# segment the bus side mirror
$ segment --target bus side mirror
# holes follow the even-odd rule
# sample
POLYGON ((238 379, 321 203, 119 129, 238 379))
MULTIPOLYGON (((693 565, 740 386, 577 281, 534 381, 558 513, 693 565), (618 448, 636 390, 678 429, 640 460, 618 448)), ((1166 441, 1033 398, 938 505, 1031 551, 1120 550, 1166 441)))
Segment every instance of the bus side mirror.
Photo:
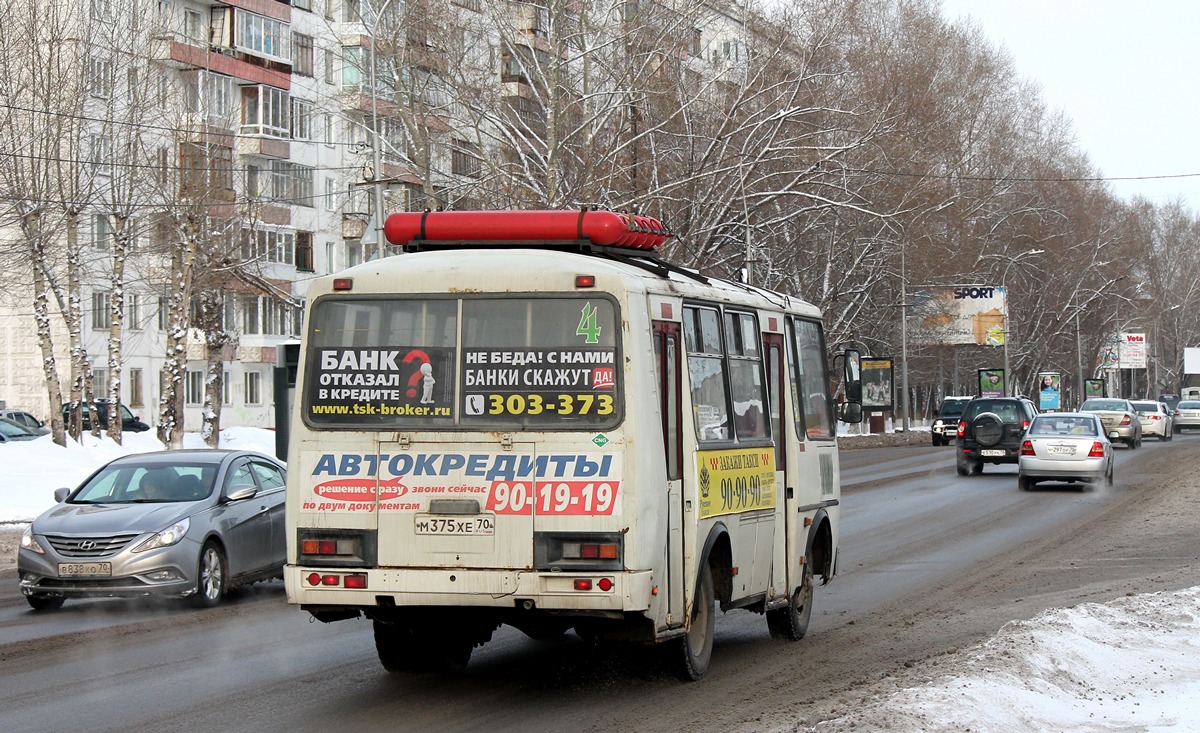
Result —
POLYGON ((849 349, 843 352, 843 380, 845 397, 847 402, 860 403, 862 398, 862 385, 860 365, 860 351, 849 349))
POLYGON ((862 423, 863 415, 862 404, 855 402, 844 402, 838 406, 839 412, 838 419, 843 422, 850 423, 862 423))

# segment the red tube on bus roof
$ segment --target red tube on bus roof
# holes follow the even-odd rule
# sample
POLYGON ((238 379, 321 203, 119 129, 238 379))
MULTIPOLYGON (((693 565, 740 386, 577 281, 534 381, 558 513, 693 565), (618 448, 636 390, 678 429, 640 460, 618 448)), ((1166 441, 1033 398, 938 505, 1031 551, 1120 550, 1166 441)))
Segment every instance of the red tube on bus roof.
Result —
POLYGON ((668 228, 656 219, 634 216, 608 211, 579 211, 541 210, 523 211, 501 210, 497 211, 441 211, 396 213, 388 217, 385 224, 385 235, 390 244, 402 246, 414 241, 571 241, 586 239, 598 246, 653 249, 672 236, 668 228))

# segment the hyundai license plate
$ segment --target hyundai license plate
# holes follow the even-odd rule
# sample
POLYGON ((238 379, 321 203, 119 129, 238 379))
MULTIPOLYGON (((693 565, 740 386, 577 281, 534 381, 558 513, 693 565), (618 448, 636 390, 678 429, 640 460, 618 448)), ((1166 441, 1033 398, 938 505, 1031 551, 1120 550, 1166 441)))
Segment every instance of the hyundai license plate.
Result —
POLYGON ((111 577, 111 562, 91 562, 89 563, 59 563, 58 568, 58 573, 60 577, 72 577, 76 578, 89 577, 111 577))
POLYGON ((1006 456, 1007 452, 1006 450, 998 449, 982 449, 979 454, 984 457, 1001 457, 1006 456))
POLYGON ((463 535, 490 536, 494 534, 495 524, 495 515, 450 516, 437 516, 426 514, 417 514, 415 518, 415 533, 423 535, 463 535))

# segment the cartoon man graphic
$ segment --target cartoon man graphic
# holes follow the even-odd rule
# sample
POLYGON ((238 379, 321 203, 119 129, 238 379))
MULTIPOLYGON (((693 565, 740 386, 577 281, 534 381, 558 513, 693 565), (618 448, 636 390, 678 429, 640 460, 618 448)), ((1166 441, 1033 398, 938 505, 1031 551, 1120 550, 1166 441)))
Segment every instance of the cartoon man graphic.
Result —
POLYGON ((420 400, 420 404, 430 404, 434 402, 433 396, 433 389, 436 381, 432 374, 432 366, 427 362, 421 364, 420 368, 420 372, 423 376, 423 389, 422 396, 420 400))

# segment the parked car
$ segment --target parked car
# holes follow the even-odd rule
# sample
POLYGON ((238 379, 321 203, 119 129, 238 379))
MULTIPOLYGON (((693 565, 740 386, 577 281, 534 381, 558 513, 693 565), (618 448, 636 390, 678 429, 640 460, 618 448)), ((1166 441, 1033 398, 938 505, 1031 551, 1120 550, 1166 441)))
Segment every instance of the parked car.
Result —
POLYGON ((958 422, 966 405, 972 398, 968 396, 946 396, 938 407, 938 412, 931 429, 932 441, 933 446, 946 445, 957 438, 958 422))
POLYGON ((1200 401, 1194 400, 1181 400, 1177 406, 1178 413, 1174 425, 1174 429, 1176 433, 1180 433, 1185 429, 1200 429, 1200 401))
POLYGON ((1143 437, 1155 436, 1161 441, 1171 440, 1174 433, 1174 421, 1173 412, 1162 402, 1147 400, 1135 400, 1130 402, 1137 411, 1142 429, 1143 437))
MULTIPOLYGON (((149 425, 141 420, 140 416, 136 416, 123 404, 119 406, 122 419, 122 432, 143 432, 150 429, 149 425)), ((104 430, 108 420, 108 400, 99 398, 96 402, 96 409, 98 413, 101 430, 104 430)), ((91 430, 91 410, 88 403, 81 403, 82 417, 82 430, 91 430)), ((70 407, 69 403, 64 403, 61 408, 64 422, 69 421, 70 407)))
POLYGON ((0 418, 0 443, 13 441, 32 440, 40 437, 40 434, 32 430, 21 424, 5 418, 0 418))
POLYGON ((1080 412, 1094 412, 1100 417, 1110 440, 1114 441, 1121 440, 1133 450, 1141 446, 1143 436, 1141 422, 1136 410, 1129 400, 1120 398, 1093 398, 1084 401, 1080 408, 1080 412))
POLYGON ((1021 491, 1031 490, 1038 482, 1048 481, 1091 484, 1102 482, 1109 486, 1113 484, 1114 452, 1101 419, 1096 413, 1042 413, 1033 420, 1023 440, 1018 467, 1018 486, 1021 491))
POLYGON ((7 419, 22 425, 35 433, 39 435, 49 434, 51 430, 45 426, 43 422, 27 411, 11 409, 0 410, 0 418, 7 419))
POLYGON ((960 419, 957 434, 956 468, 959 475, 980 474, 985 463, 1000 464, 1014 464, 1018 463, 1024 432, 1039 411, 1030 400, 1021 397, 975 397, 968 402, 960 419))
POLYGON ((191 598, 198 606, 216 606, 230 588, 247 583, 281 577, 286 551, 284 519, 285 467, 275 459, 251 450, 181 450, 128 455, 110 461, 73 490, 59 488, 54 495, 59 504, 37 517, 22 535, 18 552, 19 586, 31 607, 38 611, 58 609, 67 598, 159 596, 191 598))

